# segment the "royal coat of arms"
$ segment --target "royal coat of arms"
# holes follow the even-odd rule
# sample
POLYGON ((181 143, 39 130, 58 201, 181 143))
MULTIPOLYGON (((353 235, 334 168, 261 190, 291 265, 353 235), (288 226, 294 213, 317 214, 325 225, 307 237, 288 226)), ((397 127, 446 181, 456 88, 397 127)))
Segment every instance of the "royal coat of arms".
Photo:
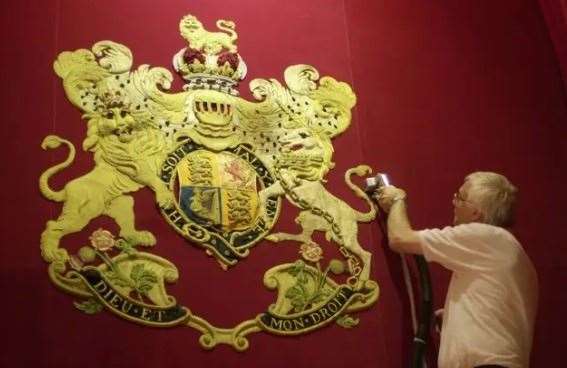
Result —
POLYGON ((239 97, 238 84, 246 76, 246 65, 237 50, 235 24, 225 20, 217 21, 218 32, 207 32, 195 16, 187 15, 180 21, 179 30, 188 44, 174 56, 173 67, 186 82, 181 92, 169 93, 173 76, 167 69, 143 65, 132 71, 133 55, 126 46, 110 41, 97 42, 90 50, 83 49, 59 54, 54 66, 70 102, 84 113, 87 133, 81 148, 94 154, 94 167, 90 172, 67 183, 62 189, 56 190, 49 185, 50 178, 74 162, 75 148, 70 141, 55 135, 46 136, 42 144, 43 149, 67 148, 67 159, 43 172, 39 180, 40 191, 46 198, 63 204, 61 215, 48 222, 41 236, 41 255, 49 265, 49 276, 58 287, 77 298, 75 306, 86 313, 108 311, 133 322, 156 327, 188 326, 201 331, 200 344, 207 349, 225 342, 240 351, 248 348, 247 334, 260 331, 281 335, 296 335, 314 330, 333 322, 345 328, 355 327, 358 321, 354 313, 375 304, 379 293, 378 284, 370 279, 371 254, 358 241, 358 222, 368 222, 375 218, 376 209, 366 194, 350 180, 352 175, 363 176, 372 172, 368 166, 360 165, 345 171, 345 182, 368 206, 368 212, 359 212, 325 189, 325 175, 334 167, 332 139, 348 128, 356 98, 349 85, 329 77, 320 78, 316 69, 307 65, 292 65, 284 71, 285 86, 274 80, 255 79, 249 84, 256 102, 251 102, 239 97), (226 272, 237 272, 236 264, 247 257, 259 241, 296 243, 302 257, 294 262, 276 265, 264 272, 263 284, 277 292, 277 299, 260 314, 231 328, 218 328, 201 316, 197 316, 167 293, 167 284, 178 280, 178 270, 171 261, 159 256, 159 235, 136 229, 132 192, 148 186, 154 193, 161 214, 178 234, 216 259, 226 272), (103 215, 113 218, 120 230, 117 235, 101 228, 90 235, 90 243, 73 254, 59 244, 65 235, 81 231, 92 220, 103 215), (284 199, 300 210, 295 222, 302 228, 298 233, 273 232, 284 199), (321 259, 323 248, 312 238, 313 232, 322 232, 328 241, 337 245, 344 260, 334 259, 323 266, 321 259))

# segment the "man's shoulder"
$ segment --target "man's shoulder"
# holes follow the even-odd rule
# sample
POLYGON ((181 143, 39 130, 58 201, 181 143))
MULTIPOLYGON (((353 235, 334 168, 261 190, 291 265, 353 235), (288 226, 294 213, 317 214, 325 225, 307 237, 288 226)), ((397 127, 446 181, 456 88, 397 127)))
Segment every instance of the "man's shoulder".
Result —
POLYGON ((463 224, 457 225, 452 227, 454 231, 459 232, 465 234, 473 234, 485 236, 492 236, 513 237, 513 235, 507 230, 501 227, 483 223, 474 222, 472 223, 463 224))
POLYGON ((466 224, 462 224, 451 226, 446 226, 442 228, 431 228, 422 230, 422 232, 436 232, 458 234, 466 235, 497 234, 502 233, 502 231, 507 232, 507 231, 501 228, 491 225, 480 223, 468 223, 466 224))
POLYGON ((447 236, 454 239, 467 240, 476 240, 490 242, 498 241, 501 242, 513 243, 518 246, 519 244, 515 237, 507 230, 501 227, 488 224, 480 223, 470 223, 451 226, 447 226, 441 229, 426 229, 419 232, 425 236, 429 234, 438 234, 442 236, 447 236))
POLYGON ((502 252, 508 256, 512 253, 523 253, 523 247, 512 233, 508 230, 504 228, 488 224, 480 223, 469 223, 455 226, 456 231, 462 236, 468 239, 473 239, 488 246, 493 252, 502 252))

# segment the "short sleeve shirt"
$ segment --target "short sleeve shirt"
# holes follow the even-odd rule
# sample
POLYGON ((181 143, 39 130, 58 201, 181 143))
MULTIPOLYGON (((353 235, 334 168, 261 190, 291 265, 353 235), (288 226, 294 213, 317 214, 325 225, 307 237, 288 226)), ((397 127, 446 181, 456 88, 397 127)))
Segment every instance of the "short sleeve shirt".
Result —
POLYGON ((537 276, 533 266, 522 247, 513 235, 505 229, 485 224, 471 223, 440 229, 428 229, 419 232, 424 256, 430 262, 435 262, 453 271, 445 303, 439 357, 439 368, 470 368, 485 364, 496 364, 511 368, 523 368, 528 367, 538 295, 537 276))

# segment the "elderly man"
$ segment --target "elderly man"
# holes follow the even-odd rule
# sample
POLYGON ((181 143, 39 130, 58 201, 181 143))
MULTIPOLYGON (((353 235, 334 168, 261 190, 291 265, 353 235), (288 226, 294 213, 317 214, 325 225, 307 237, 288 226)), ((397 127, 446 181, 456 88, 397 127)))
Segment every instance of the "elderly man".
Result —
POLYGON ((453 196, 454 216, 454 226, 439 229, 413 230, 406 214, 406 193, 401 189, 391 186, 379 188, 374 194, 382 209, 388 213, 387 227, 390 247, 397 252, 423 255, 430 262, 436 262, 453 272, 445 303, 438 368, 464 368, 491 367, 528 368, 537 303, 537 276, 532 263, 515 237, 504 228, 512 223, 514 205, 517 189, 502 175, 489 172, 476 172, 467 176, 463 184, 453 196))

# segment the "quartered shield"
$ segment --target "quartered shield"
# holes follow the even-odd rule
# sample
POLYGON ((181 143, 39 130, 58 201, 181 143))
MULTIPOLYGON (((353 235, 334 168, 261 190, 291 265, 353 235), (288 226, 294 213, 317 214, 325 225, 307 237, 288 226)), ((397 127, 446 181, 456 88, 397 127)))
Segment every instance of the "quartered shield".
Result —
POLYGON ((235 155, 225 152, 215 153, 204 150, 198 150, 186 156, 177 167, 177 175, 179 186, 179 201, 180 207, 186 216, 197 223, 215 228, 223 232, 246 229, 252 226, 258 215, 257 177, 255 171, 246 161, 235 155))
POLYGON ((245 145, 240 145, 218 152, 212 151, 189 139, 169 153, 162 169, 161 179, 173 190, 177 189, 176 205, 171 208, 162 208, 162 212, 168 221, 181 235, 205 248, 208 253, 216 257, 223 266, 233 265, 240 259, 247 256, 250 248, 268 234, 279 214, 280 200, 273 197, 261 204, 258 193, 261 189, 268 187, 274 183, 274 178, 263 162, 245 145))

